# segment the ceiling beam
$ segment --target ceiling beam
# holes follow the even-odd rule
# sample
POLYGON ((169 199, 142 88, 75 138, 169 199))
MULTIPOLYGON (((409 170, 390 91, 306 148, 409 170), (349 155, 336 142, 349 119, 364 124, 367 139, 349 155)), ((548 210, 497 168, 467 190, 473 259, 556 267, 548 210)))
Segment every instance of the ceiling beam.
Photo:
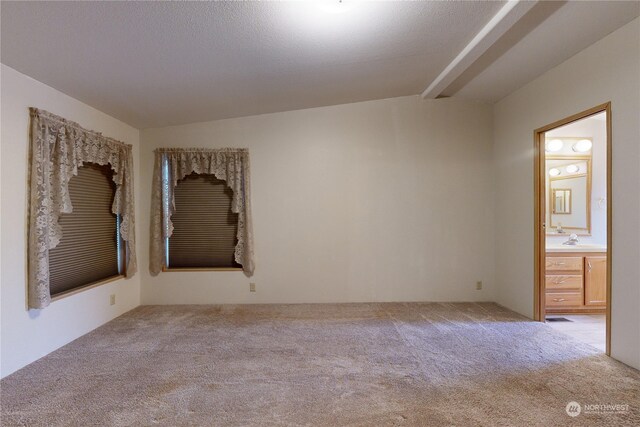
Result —
POLYGON ((430 99, 435 99, 503 35, 519 21, 538 1, 509 0, 456 57, 424 91, 421 98, 430 99))

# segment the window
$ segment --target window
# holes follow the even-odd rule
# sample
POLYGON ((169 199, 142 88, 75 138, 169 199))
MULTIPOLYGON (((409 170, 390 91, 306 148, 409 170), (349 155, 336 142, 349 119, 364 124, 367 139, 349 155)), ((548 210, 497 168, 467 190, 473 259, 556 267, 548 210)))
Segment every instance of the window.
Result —
POLYGON ((189 268, 243 268, 234 259, 235 247, 237 243, 238 221, 238 214, 232 212, 231 207, 233 192, 224 181, 220 180, 209 174, 199 174, 193 173, 178 181, 174 191, 175 213, 170 217, 174 228, 171 237, 167 239, 167 266, 172 269, 189 268))
POLYGON ((149 271, 153 277, 163 271, 181 269, 238 269, 250 278, 255 271, 252 228, 249 151, 243 148, 157 148, 155 154, 151 198, 151 209, 149 271))
POLYGON ((53 296, 125 273, 128 278, 135 274, 137 267, 135 248, 135 215, 133 183, 133 163, 132 146, 84 128, 75 123, 43 110, 30 107, 30 176, 28 248, 28 308, 43 309, 51 303, 53 296), (56 248, 50 249, 51 243, 55 243, 56 248), (52 274, 55 282, 52 289, 52 274), (97 166, 107 164, 108 168, 97 166))
POLYGON ((49 252, 50 294, 54 296, 122 274, 122 254, 123 246, 119 233, 119 217, 112 213, 112 206, 116 186, 112 179, 112 171, 109 165, 103 166, 92 163, 86 163, 78 169, 78 174, 70 179, 68 188, 74 212, 60 215, 59 223, 62 228, 62 238, 59 244, 49 252))

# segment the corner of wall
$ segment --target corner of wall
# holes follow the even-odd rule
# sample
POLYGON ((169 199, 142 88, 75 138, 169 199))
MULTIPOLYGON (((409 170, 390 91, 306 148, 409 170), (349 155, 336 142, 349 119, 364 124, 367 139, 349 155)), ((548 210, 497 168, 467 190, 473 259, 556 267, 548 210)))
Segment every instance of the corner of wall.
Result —
MULTIPOLYGON (((1 169, 2 213, 0 223, 2 232, 1 249, 0 289, 2 294, 1 305, 1 377, 5 376, 30 363, 116 317, 140 305, 140 273, 133 277, 112 282, 57 300, 44 310, 28 310, 26 304, 28 173, 29 143, 29 107, 33 106, 47 110, 79 123, 86 128, 97 130, 108 136, 130 143, 134 146, 134 173, 135 191, 140 195, 139 131, 134 128, 19 72, 3 64, 1 68, 1 138, 2 144, 1 169), (116 305, 110 307, 109 298, 112 293, 116 295, 116 305)), ((138 205, 135 212, 138 218, 142 211, 138 205)))

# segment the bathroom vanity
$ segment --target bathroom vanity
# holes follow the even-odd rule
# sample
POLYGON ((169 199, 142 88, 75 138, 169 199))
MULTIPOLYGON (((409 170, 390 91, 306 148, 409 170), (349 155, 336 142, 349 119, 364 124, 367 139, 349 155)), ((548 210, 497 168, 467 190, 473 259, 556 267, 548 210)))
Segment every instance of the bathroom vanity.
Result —
POLYGON ((559 245, 546 248, 545 277, 545 290, 546 312, 550 314, 589 313, 604 313, 606 309, 607 281, 607 258, 606 247, 595 245, 588 245, 566 246, 559 245))

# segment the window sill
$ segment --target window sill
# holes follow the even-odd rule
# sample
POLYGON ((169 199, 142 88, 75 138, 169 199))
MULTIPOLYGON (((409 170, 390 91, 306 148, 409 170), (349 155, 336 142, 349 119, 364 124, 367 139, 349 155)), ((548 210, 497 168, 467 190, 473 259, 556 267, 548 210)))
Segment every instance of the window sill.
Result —
POLYGON ((190 268, 163 268, 162 272, 197 272, 212 271, 216 272, 231 271, 243 271, 243 269, 238 267, 212 267, 194 268, 190 268))
POLYGON ((59 300, 76 294, 117 280, 124 279, 125 275, 121 274, 119 275, 113 276, 94 282, 75 288, 51 296, 51 302, 57 301, 59 300))

